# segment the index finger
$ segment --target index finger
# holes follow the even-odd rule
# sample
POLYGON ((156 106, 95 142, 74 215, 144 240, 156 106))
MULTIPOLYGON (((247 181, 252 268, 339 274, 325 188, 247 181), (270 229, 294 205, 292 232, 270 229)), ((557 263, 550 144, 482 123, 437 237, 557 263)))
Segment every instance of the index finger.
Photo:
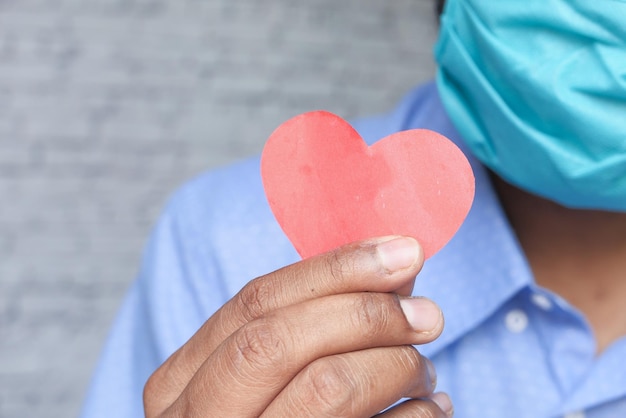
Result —
POLYGON ((343 293, 366 292, 395 292, 409 294, 415 276, 421 268, 424 260, 423 251, 415 239, 407 237, 389 236, 349 244, 338 249, 291 265, 253 280, 209 319, 190 340, 167 360, 151 378, 149 384, 156 382, 167 386, 156 388, 164 405, 174 401, 204 362, 220 343, 243 325, 276 309, 320 297, 343 293))
POLYGON ((209 321, 233 322, 219 342, 244 324, 260 317, 276 309, 308 300, 335 294, 367 291, 384 293, 393 292, 405 295, 410 293, 415 276, 421 268, 424 260, 422 249, 415 239, 409 237, 389 236, 349 244, 332 251, 296 263, 255 279, 250 282, 209 321))

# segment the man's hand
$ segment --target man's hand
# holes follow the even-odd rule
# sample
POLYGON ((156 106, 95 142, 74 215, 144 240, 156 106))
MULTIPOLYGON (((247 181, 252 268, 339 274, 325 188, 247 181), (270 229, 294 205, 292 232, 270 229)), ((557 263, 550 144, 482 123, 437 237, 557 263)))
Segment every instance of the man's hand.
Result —
POLYGON ((380 414, 386 417, 451 417, 452 406, 446 394, 433 394, 436 378, 432 364, 411 346, 430 342, 439 336, 443 327, 443 317, 438 307, 428 299, 397 296, 409 294, 415 277, 423 265, 423 252, 415 240, 401 237, 386 237, 348 245, 334 251, 299 262, 252 281, 208 320, 190 340, 167 360, 150 378, 143 392, 146 417, 353 417, 372 416, 404 397, 411 399, 380 414))

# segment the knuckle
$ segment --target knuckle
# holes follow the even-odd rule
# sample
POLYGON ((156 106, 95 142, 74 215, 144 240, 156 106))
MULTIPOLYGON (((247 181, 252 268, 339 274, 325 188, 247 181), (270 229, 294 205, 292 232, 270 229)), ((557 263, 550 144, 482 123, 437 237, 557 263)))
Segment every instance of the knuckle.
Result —
POLYGON ((389 328, 389 324, 393 317, 393 313, 390 304, 390 299, 389 295, 370 293, 361 293, 354 302, 353 309, 350 310, 354 327, 358 327, 365 338, 373 338, 382 334, 389 328))
POLYGON ((360 244, 352 244, 330 251, 323 256, 324 266, 329 277, 335 284, 341 284, 358 277, 362 274, 368 274, 378 268, 375 259, 376 248, 371 244, 358 243, 360 244))
POLYGON ((335 282, 342 282, 348 277, 349 273, 353 271, 355 267, 354 265, 355 263, 352 257, 348 256, 344 253, 339 250, 332 250, 326 258, 327 267, 329 274, 330 278, 335 282))
POLYGON ((157 416, 157 410, 160 406, 160 400, 163 396, 165 391, 164 384, 164 380, 162 377, 163 371, 163 367, 160 367, 149 377, 144 386, 143 391, 143 403, 146 417, 150 417, 157 416))
POLYGON ((254 369, 266 371, 273 370, 285 360, 286 350, 286 345, 280 328, 277 322, 269 319, 261 319, 246 325, 234 334, 234 342, 232 346, 233 351, 232 356, 234 362, 238 365, 245 363, 254 369))
POLYGON ((237 299, 236 308, 241 314, 245 321, 249 322, 261 317, 267 313, 269 309, 269 302, 276 290, 272 288, 267 281, 262 278, 258 278, 249 282, 241 291, 237 299))
POLYGON ((354 407, 359 398, 358 393, 358 384, 347 363, 335 357, 330 357, 325 359, 316 361, 308 366, 305 372, 305 381, 302 387, 302 399, 308 409, 315 415, 320 415, 332 417, 339 417, 352 416, 354 407))
POLYGON ((154 374, 149 377, 146 383, 143 390, 143 400, 144 406, 146 411, 148 411, 153 402, 154 399, 156 399, 157 388, 159 384, 154 374))

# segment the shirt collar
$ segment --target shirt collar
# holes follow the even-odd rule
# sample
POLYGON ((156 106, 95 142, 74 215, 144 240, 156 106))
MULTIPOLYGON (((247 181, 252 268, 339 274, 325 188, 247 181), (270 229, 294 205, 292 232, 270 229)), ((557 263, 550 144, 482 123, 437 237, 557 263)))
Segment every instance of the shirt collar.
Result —
POLYGON ((531 284, 534 280, 522 250, 494 191, 486 169, 470 153, 445 112, 434 84, 431 84, 427 93, 430 98, 408 123, 407 129, 420 127, 433 130, 444 135, 453 141, 465 152, 472 166, 476 180, 476 194, 470 213, 456 235, 441 251, 426 261, 423 271, 417 278, 414 294, 429 297, 438 303, 443 310, 446 320, 445 329, 441 337, 431 344, 420 348, 426 355, 432 355, 463 336, 481 323, 521 289, 531 284))

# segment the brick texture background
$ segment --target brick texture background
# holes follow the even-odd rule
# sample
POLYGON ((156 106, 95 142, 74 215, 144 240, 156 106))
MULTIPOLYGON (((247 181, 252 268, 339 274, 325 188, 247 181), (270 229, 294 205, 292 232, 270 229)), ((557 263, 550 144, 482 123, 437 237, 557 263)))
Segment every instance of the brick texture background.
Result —
POLYGON ((436 31, 432 0, 304 0, 0 0, 0 417, 76 416, 103 339, 123 294, 135 274, 144 240, 165 199, 179 183, 201 171, 258 152, 270 132, 281 122, 298 113, 323 107, 346 117, 376 113, 390 108, 410 87, 432 76, 431 46, 436 31))

